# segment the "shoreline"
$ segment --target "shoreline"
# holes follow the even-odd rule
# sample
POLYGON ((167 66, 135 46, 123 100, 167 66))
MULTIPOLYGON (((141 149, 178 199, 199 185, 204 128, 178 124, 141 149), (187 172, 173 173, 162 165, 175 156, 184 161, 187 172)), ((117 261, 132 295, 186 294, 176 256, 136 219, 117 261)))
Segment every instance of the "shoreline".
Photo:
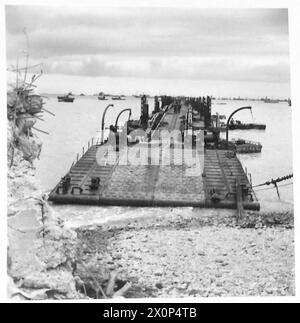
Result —
MULTIPOLYGON (((230 218, 234 219, 236 215, 236 210, 224 209, 181 207, 172 208, 172 207, 156 207, 106 206, 95 206, 73 205, 55 205, 50 202, 51 207, 58 213, 60 213, 62 218, 64 221, 66 226, 72 229, 77 229, 78 227, 82 227, 96 225, 102 225, 118 223, 122 223, 127 221, 131 221, 142 218, 154 218, 158 216, 164 216, 168 217, 177 212, 185 213, 187 216, 195 214, 202 215, 203 219, 214 219, 214 221, 223 221, 230 218)), ((253 212, 261 217, 272 217, 273 214, 289 214, 293 217, 293 208, 290 204, 287 208, 279 208, 277 204, 273 204, 275 206, 269 209, 264 209, 258 212, 253 212)), ((251 212, 246 212, 247 214, 251 214, 251 212)))

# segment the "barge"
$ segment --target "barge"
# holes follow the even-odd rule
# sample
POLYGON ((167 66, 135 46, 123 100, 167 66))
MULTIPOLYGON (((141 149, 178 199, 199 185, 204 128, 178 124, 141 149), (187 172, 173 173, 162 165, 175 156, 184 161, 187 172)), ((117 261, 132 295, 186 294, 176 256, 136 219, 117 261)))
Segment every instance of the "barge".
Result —
POLYGON ((242 154, 256 153, 260 153, 262 149, 262 145, 258 142, 251 141, 242 139, 236 139, 238 140, 233 140, 232 142, 235 146, 236 152, 242 154))
POLYGON ((264 130, 266 129, 266 125, 265 124, 251 123, 242 123, 241 121, 237 120, 236 121, 230 122, 229 126, 229 130, 249 130, 251 129, 264 130))
MULTIPOLYGON (((266 124, 258 123, 243 123, 239 120, 234 120, 232 118, 228 124, 228 129, 231 130, 254 130, 252 129, 261 130, 266 130, 266 124)), ((212 119, 214 126, 220 130, 222 132, 226 132, 227 127, 226 116, 224 115, 219 115, 218 113, 214 115, 212 115, 212 119)))

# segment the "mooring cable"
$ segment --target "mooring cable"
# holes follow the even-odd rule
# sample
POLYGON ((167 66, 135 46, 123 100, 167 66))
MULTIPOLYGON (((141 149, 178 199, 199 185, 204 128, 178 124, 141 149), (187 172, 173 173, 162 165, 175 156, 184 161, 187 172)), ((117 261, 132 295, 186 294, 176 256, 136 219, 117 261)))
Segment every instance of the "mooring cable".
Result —
MULTIPOLYGON (((254 190, 255 192, 264 191, 268 190, 275 189, 275 187, 266 187, 268 188, 257 189, 259 190, 254 190)), ((278 185, 278 188, 283 187, 289 186, 294 184, 293 183, 293 182, 285 184, 281 185, 278 185)))
POLYGON ((290 175, 285 175, 287 176, 280 177, 276 179, 271 179, 271 180, 261 184, 252 186, 252 188, 258 187, 266 185, 273 185, 271 184, 275 185, 280 182, 285 181, 289 179, 293 178, 293 174, 288 174, 290 175))

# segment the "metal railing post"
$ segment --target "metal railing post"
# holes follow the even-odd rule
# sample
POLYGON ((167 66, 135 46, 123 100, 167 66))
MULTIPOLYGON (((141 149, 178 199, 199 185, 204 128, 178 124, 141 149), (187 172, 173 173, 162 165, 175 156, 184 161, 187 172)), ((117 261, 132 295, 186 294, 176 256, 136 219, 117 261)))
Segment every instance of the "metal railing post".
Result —
POLYGON ((109 107, 113 107, 113 104, 109 104, 105 109, 102 116, 101 131, 101 144, 103 144, 104 140, 104 130, 105 120, 105 116, 109 107))

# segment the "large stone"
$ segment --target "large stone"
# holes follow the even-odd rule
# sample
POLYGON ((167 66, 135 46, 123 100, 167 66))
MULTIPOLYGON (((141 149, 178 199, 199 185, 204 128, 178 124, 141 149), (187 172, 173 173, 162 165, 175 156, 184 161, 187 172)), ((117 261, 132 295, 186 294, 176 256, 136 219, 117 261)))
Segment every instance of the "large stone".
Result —
POLYGON ((75 286, 75 281, 73 276, 71 272, 65 269, 60 269, 58 270, 51 270, 44 272, 35 272, 30 274, 25 277, 22 283, 21 287, 27 289, 41 290, 42 289, 47 290, 48 295, 52 294, 55 299, 55 293, 58 297, 63 296, 67 298, 76 298, 77 294, 75 286))
POLYGON ((40 157, 39 156, 41 152, 42 144, 40 140, 39 140, 37 136, 27 136, 23 135, 18 137, 18 148, 22 151, 23 155, 23 158, 31 163, 36 159, 40 157))
POLYGON ((48 204, 43 200, 33 196, 26 199, 18 200, 9 207, 8 228, 9 254, 10 264, 8 272, 15 282, 20 282, 19 290, 13 298, 24 299, 65 298, 73 298, 77 297, 75 285, 75 281, 72 274, 73 269, 72 266, 75 261, 77 242, 77 234, 73 231, 65 228, 62 221, 52 212, 48 204))
POLYGON ((37 258, 36 253, 38 245, 38 231, 41 227, 39 221, 37 220, 38 214, 38 210, 34 209, 29 209, 18 212, 18 214, 13 217, 8 218, 8 232, 9 250, 9 254, 11 261, 11 268, 9 273, 14 279, 19 279, 32 272, 43 270, 45 267, 41 261, 37 258))
POLYGON ((51 225, 45 227, 43 234, 44 234, 44 238, 40 242, 39 250, 37 250, 37 255, 39 258, 45 265, 47 269, 54 269, 64 264, 69 267, 72 267, 72 263, 75 261, 77 244, 77 237, 75 232, 58 227, 58 226, 51 225))

